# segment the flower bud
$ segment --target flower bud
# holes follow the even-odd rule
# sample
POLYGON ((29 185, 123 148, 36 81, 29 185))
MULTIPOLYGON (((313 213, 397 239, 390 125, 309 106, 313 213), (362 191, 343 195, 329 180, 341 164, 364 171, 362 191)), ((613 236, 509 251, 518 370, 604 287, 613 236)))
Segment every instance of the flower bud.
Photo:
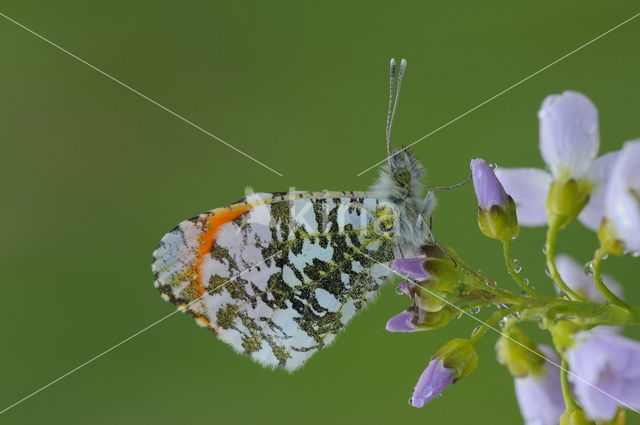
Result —
POLYGON ((441 394, 445 389, 473 371, 477 367, 478 357, 472 342, 466 339, 455 339, 450 341, 440 348, 432 358, 424 372, 421 375, 416 385, 409 404, 415 407, 421 407, 441 394))
POLYGON ((505 191, 502 185, 496 176, 492 168, 482 159, 473 159, 471 163, 472 176, 474 188, 478 202, 478 221, 480 229, 486 236, 500 240, 505 241, 514 239, 519 234, 519 228, 517 219, 515 202, 505 191))
POLYGON ((512 376, 517 377, 524 377, 530 375, 539 375, 543 370, 544 358, 538 349, 536 344, 519 328, 515 326, 508 326, 504 330, 496 345, 496 349, 499 362, 507 366, 512 376))

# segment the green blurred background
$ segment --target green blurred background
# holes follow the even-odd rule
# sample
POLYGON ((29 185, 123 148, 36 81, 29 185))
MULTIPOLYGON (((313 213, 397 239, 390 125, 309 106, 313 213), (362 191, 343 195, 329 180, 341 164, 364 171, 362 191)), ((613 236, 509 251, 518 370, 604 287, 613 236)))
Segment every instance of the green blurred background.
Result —
MULTIPOLYGON (((239 199, 250 184, 256 191, 366 189, 376 174, 355 175, 385 157, 383 141, 389 57, 406 57, 410 62, 394 133, 397 146, 415 140, 638 12, 637 1, 504 1, 397 2, 375 5, 371 2, 69 1, 3 0, 0 11, 285 174, 273 174, 13 24, 0 17, 0 48, 2 52, 0 118, 1 270, 0 410, 174 310, 152 288, 150 255, 161 236, 182 219, 239 199)), ((427 407, 417 410, 407 405, 411 390, 431 354, 449 338, 468 335, 475 324, 469 317, 434 333, 403 335, 384 332, 385 320, 409 304, 388 285, 369 309, 358 317, 336 342, 294 375, 266 370, 236 354, 182 314, 175 315, 0 416, 1 424, 396 424, 521 424, 509 374, 494 360, 495 336, 488 334, 480 347, 481 367, 427 407)), ((588 94, 600 108, 602 151, 614 150, 625 140, 640 136, 639 18, 416 145, 417 154, 429 168, 428 185, 452 185, 468 176, 468 159, 480 156, 504 166, 543 166, 537 147, 537 110, 544 96, 570 88, 588 94)), ((510 287, 497 244, 481 236, 475 222, 475 202, 470 185, 442 195, 435 223, 438 239, 456 248, 467 261, 510 287)), ((542 266, 543 229, 524 230, 515 248, 527 275, 539 289, 552 290, 542 266)), ((586 262, 595 245, 594 235, 576 223, 561 235, 560 248, 586 262)), ((611 259, 604 267, 624 283, 630 301, 640 303, 637 260, 611 259)), ((629 424, 640 424, 640 415, 629 414, 629 424)))

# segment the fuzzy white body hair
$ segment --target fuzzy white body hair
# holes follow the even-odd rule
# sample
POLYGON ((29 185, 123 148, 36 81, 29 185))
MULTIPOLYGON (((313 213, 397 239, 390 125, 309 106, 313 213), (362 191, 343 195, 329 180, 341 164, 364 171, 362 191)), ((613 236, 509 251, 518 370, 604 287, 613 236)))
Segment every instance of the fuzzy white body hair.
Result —
POLYGON ((388 163, 382 167, 376 182, 370 189, 376 197, 389 203, 393 208, 396 215, 395 236, 397 246, 400 255, 410 255, 415 252, 427 241, 432 239, 431 231, 429 227, 431 217, 437 205, 437 200, 431 191, 426 198, 422 199, 423 189, 422 180, 426 174, 423 166, 415 157, 410 148, 406 148, 392 153, 388 163))

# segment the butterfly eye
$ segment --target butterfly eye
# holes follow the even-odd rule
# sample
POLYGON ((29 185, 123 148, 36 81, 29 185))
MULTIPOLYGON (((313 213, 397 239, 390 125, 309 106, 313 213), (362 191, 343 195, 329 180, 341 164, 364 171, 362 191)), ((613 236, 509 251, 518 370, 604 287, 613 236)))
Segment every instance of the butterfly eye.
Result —
POLYGON ((402 168, 395 171, 394 170, 393 176, 394 180, 402 187, 404 187, 408 186, 410 181, 411 177, 409 170, 405 168, 402 168))

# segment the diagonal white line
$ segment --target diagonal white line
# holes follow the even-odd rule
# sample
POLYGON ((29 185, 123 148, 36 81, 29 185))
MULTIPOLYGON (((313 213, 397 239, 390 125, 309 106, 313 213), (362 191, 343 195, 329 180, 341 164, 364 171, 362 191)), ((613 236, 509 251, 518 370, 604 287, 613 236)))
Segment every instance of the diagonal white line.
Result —
MULTIPOLYGON (((0 415, 29 399, 34 396, 63 379, 105 355, 150 329, 179 312, 180 310, 176 309, 176 310, 145 327, 100 353, 43 386, 17 401, 0 411, 0 415)), ((212 289, 213 290, 219 289, 255 267, 271 259, 284 251, 280 251, 250 267, 223 283, 212 289)), ((205 294, 193 300, 186 305, 188 306, 198 301, 206 295, 206 292, 205 294)))
POLYGON ((93 65, 48 39, 1 12, 0 15, 9 21, 39 38, 54 47, 77 60, 106 77, 148 101, 179 119, 205 134, 216 140, 274 173, 280 176, 284 176, 282 174, 224 140, 208 131, 165 106, 128 85, 106 72, 93 65))
POLYGON ((426 291, 431 295, 435 297, 461 312, 461 313, 470 317, 476 321, 506 338, 522 347, 561 370, 566 372, 570 375, 614 400, 619 404, 639 414, 640 412, 626 403, 572 372, 564 368, 559 364, 523 344, 509 336, 503 333, 498 329, 482 320, 456 305, 416 282, 414 280, 403 275, 385 264, 381 263, 358 249, 360 253, 386 268, 390 271, 406 280, 410 281, 417 286, 426 291))
POLYGON ((559 58, 550 63, 496 94, 437 128, 421 137, 383 160, 378 162, 361 172, 357 174, 358 177, 390 159, 394 156, 436 133, 499 97, 553 66, 577 52, 592 44, 598 40, 612 32, 631 21, 640 16, 640 12, 636 14, 585 43, 559 58))

